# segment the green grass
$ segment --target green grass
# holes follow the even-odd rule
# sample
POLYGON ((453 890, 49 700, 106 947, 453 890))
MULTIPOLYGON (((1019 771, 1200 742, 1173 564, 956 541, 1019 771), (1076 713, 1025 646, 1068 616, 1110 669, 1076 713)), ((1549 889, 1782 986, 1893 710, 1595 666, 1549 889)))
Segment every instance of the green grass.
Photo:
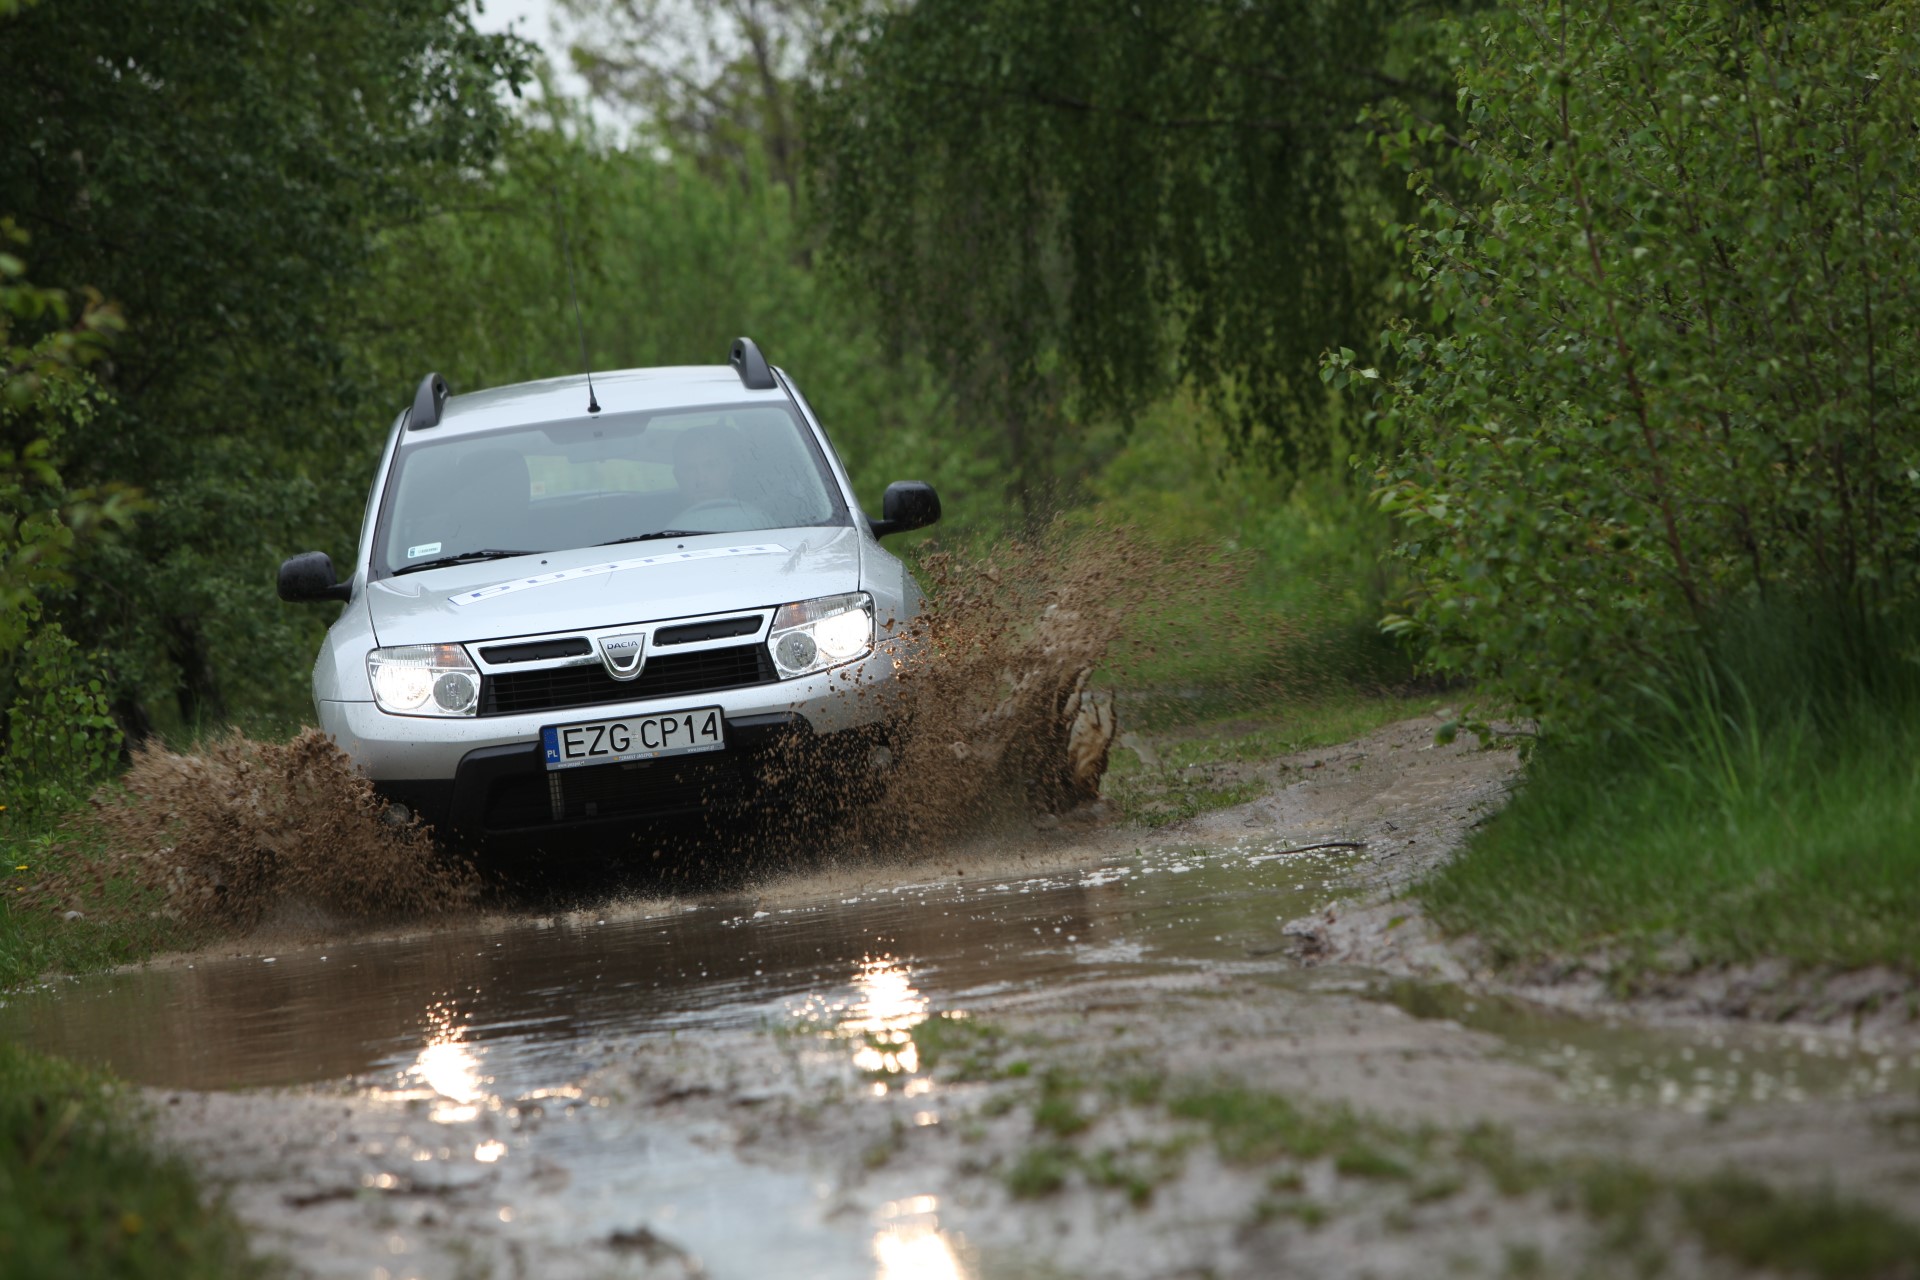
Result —
POLYGON ((29 817, 12 808, 0 813, 0 992, 32 981, 49 972, 78 973, 140 960, 161 950, 192 945, 196 938, 180 925, 142 908, 152 905, 136 901, 131 883, 104 877, 99 883, 101 896, 94 898, 91 887, 82 918, 68 920, 62 903, 37 900, 32 888, 75 867, 75 854, 62 847, 65 839, 57 826, 62 814, 29 817), (92 909, 100 902, 114 909, 104 912, 92 909))
POLYGON ((11 1276, 61 1276, 225 1278, 268 1274, 267 1265, 251 1257, 240 1227, 223 1208, 208 1206, 184 1162, 157 1154, 109 1080, 60 1061, 38 1056, 12 1045, 0 1044, 0 1274, 11 1276))
POLYGON ((1072 1149, 1053 1144, 1031 1148, 1023 1153, 1007 1172, 1004 1179, 1010 1193, 1017 1198, 1029 1199, 1049 1195, 1061 1189, 1078 1160, 1072 1149))
POLYGON ((1279 697, 1299 701, 1407 687, 1415 678, 1411 659, 1376 626, 1403 587, 1391 556, 1392 526, 1339 465, 1297 477, 1277 473, 1253 459, 1234 460, 1223 425, 1190 398, 1176 395, 1152 407, 1109 444, 1111 451, 1087 484, 1068 522, 1133 530, 1188 571, 1169 585, 1163 605, 1134 616, 1102 680, 1125 694, 1124 727, 1160 729, 1230 716, 1279 697))
POLYGON ((1163 767, 1176 769, 1194 765, 1256 762, 1343 744, 1394 722, 1433 713, 1444 700, 1435 694, 1400 696, 1355 690, 1342 697, 1327 697, 1300 704, 1276 703, 1244 709, 1238 717, 1166 736, 1154 745, 1163 767))
POLYGON ((1498 963, 1524 965, 1604 952, 1624 983, 1647 971, 1781 958, 1816 969, 1890 965, 1912 972, 1920 955, 1920 669, 1913 657, 1920 616, 1866 622, 1825 610, 1779 608, 1730 621, 1710 654, 1647 693, 1636 718, 1604 741, 1537 751, 1522 793, 1421 893, 1430 913, 1444 928, 1479 935, 1498 963))

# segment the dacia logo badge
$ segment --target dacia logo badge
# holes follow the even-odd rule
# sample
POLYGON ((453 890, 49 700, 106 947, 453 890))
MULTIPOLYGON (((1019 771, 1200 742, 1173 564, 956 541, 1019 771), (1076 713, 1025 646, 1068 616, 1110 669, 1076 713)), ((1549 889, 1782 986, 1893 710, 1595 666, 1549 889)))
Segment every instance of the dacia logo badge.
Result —
POLYGON ((635 679, 641 672, 644 660, 644 634, 637 633, 617 636, 602 636, 597 642, 604 667, 612 678, 619 681, 629 681, 635 679))

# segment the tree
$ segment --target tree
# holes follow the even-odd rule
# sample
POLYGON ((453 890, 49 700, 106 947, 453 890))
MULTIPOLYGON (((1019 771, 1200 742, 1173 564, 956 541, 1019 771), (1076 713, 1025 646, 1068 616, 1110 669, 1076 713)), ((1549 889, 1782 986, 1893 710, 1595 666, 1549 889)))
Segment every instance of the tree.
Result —
MULTIPOLYGON (((58 603, 82 643, 112 647, 127 683, 121 709, 137 727, 155 695, 174 691, 182 719, 219 718, 233 693, 269 698, 307 663, 313 619, 289 619, 270 599, 272 561, 319 523, 349 530, 365 473, 344 463, 376 448, 394 389, 379 388, 379 411, 340 342, 378 231, 473 197, 511 124, 504 98, 527 74, 519 42, 474 32, 464 0, 399 0, 379 6, 311 5, 292 0, 59 0, 0 19, 0 134, 8 139, 0 202, 32 234, 42 279, 90 282, 124 306, 131 333, 99 375, 114 397, 67 441, 79 482, 127 481, 145 489, 155 507, 132 539, 92 556, 85 588, 58 603)), ((436 282, 421 280, 411 305, 432 308, 436 282)))
POLYGON ((809 102, 809 157, 832 247, 907 342, 958 372, 972 413, 1004 423, 1016 485, 1044 484, 1070 401, 1078 417, 1130 414, 1175 383, 1188 382, 1236 425, 1236 441, 1286 468, 1328 455, 1326 397, 1316 377, 1318 357, 1331 344, 1365 347, 1380 323, 1391 259, 1374 223, 1396 204, 1399 175, 1374 161, 1358 119, 1362 106, 1390 97, 1415 98, 1442 114, 1452 99, 1439 72, 1418 58, 1421 25, 1388 0, 1274 0, 1227 7, 1158 0, 1123 7, 1089 0, 922 0, 909 6, 848 5, 833 27, 809 102))
POLYGON ((648 131, 675 151, 696 161, 708 176, 724 176, 750 187, 763 173, 791 193, 796 184, 801 142, 795 108, 796 88, 822 31, 823 0, 720 0, 712 4, 683 0, 561 0, 578 28, 570 49, 573 62, 597 95, 637 111, 648 131))
POLYGON ((99 492, 71 489, 62 476, 62 436, 91 419, 101 401, 98 385, 85 370, 105 357, 108 341, 123 328, 118 309, 88 290, 76 315, 72 300, 62 291, 39 288, 26 279, 25 262, 9 249, 24 246, 28 237, 8 220, 0 220, 0 665, 22 646, 41 614, 40 598, 48 589, 70 584, 70 563, 91 535, 124 528, 139 506, 138 496, 116 485, 99 492), (22 329, 36 336, 23 341, 22 329))
MULTIPOLYGON (((1424 590, 1395 626, 1425 642, 1434 662, 1574 733, 1595 727, 1731 609, 1759 599, 1805 600, 1858 617, 1920 596, 1920 380, 1914 373, 1920 318, 1915 226, 1920 217, 1920 6, 1909 0, 1846 6, 1621 0, 1586 7, 1522 0, 1456 33, 1469 121, 1451 162, 1471 186, 1426 177, 1427 213, 1410 235, 1416 283, 1444 327, 1393 326, 1385 376, 1348 351, 1328 363, 1329 380, 1385 386, 1381 409, 1407 449, 1381 466, 1380 498, 1398 517, 1424 590)), ((1397 158, 1411 165, 1436 138, 1414 127, 1387 133, 1397 158)))

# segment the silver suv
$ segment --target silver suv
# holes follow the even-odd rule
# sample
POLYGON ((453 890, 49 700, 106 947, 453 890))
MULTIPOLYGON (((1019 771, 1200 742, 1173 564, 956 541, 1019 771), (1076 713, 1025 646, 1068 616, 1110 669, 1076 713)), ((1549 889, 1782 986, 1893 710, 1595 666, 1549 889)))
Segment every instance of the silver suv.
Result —
POLYGON ((743 337, 724 366, 644 369, 545 380, 452 397, 438 374, 429 375, 393 426, 372 488, 351 576, 340 582, 327 554, 310 552, 284 562, 277 583, 282 600, 345 602, 320 651, 312 680, 319 723, 391 800, 459 839, 520 836, 824 794, 883 764, 899 650, 922 603, 918 584, 877 539, 938 520, 938 496, 919 481, 889 485, 878 521, 862 515, 844 467, 798 387, 743 337))

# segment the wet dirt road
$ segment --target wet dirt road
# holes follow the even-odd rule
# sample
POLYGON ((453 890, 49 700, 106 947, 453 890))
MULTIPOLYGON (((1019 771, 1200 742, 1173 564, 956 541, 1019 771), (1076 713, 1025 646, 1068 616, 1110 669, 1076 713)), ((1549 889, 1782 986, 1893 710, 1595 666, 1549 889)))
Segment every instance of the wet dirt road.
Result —
MULTIPOLYGON (((635 897, 556 914, 483 916, 415 935, 348 938, 290 934, 13 998, 0 1011, 0 1034, 111 1069, 151 1089, 164 1133, 224 1184, 262 1243, 313 1276, 659 1275, 908 1277, 1093 1275, 1500 1274, 1525 1256, 1580 1260, 1603 1275, 1620 1258, 1604 1223, 1489 1176, 1490 1163, 1431 1136, 1495 1122, 1532 1150, 1626 1161, 1690 1176, 1733 1165, 1790 1187, 1832 1185, 1920 1216, 1919 1057, 1891 1046, 1707 1024, 1650 1028, 1609 1025, 1360 970, 1303 966, 1287 926, 1440 854, 1498 799, 1512 762, 1463 747, 1424 751, 1425 725, 1409 725, 1281 773, 1271 796, 1158 836, 1092 828, 905 864, 800 873, 746 892, 687 899, 635 897), (1365 1142, 1400 1153, 1371 1171, 1335 1136, 1262 1163, 1204 1139, 1202 1090, 1255 1089, 1379 1127, 1365 1142), (1334 839, 1367 842, 1366 850, 1292 851, 1334 839)), ((1744 1273, 1682 1239, 1661 1242, 1685 1274, 1744 1273)))

